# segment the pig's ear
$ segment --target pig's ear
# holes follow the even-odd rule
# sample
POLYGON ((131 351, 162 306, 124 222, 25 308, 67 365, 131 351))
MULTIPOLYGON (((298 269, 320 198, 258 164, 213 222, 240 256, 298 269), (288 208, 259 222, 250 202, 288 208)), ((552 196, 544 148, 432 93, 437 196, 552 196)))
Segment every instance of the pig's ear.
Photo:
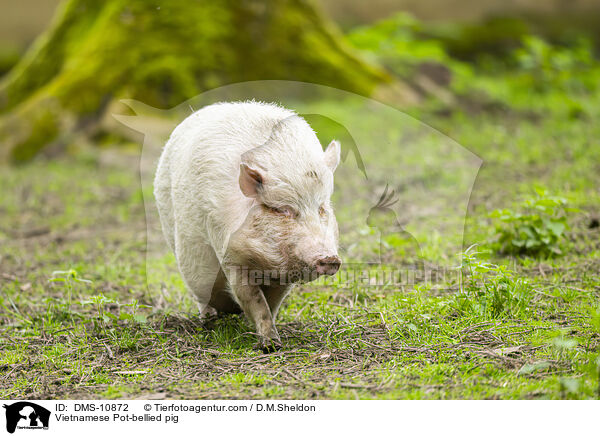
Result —
POLYGON ((242 192, 245 196, 253 198, 257 197, 259 189, 260 189, 264 181, 264 177, 258 170, 251 168, 247 165, 241 162, 240 169, 239 184, 242 192))
POLYGON ((326 149, 324 153, 324 157, 326 165, 330 168, 332 172, 336 169, 340 161, 341 145, 337 140, 333 140, 326 149))

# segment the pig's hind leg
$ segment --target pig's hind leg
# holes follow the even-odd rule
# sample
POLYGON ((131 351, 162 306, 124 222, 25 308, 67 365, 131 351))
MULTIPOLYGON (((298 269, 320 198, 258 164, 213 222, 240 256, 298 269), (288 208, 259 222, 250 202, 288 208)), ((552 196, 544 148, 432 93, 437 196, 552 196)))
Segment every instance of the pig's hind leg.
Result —
POLYGON ((203 313, 210 303, 213 292, 223 292, 226 285, 226 281, 222 275, 219 261, 214 251, 210 245, 202 243, 195 243, 191 241, 180 238, 176 234, 175 241, 175 252, 178 266, 186 287, 194 294, 197 299, 200 312, 203 313))

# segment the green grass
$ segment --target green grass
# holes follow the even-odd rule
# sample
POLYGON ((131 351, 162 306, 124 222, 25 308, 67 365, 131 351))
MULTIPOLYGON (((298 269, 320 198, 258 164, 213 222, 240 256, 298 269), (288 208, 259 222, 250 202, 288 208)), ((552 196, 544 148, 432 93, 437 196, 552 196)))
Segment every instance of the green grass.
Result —
MULTIPOLYGON (((1 227, 3 231, 0 304, 1 396, 34 398, 143 397, 149 395, 190 398, 593 398, 598 391, 598 293, 600 289, 597 230, 587 229, 585 215, 574 216, 568 236, 573 242, 573 250, 553 259, 468 257, 462 283, 453 275, 449 282, 400 288, 389 285, 380 288, 316 284, 299 288, 289 299, 278 321, 285 346, 281 352, 266 356, 253 351, 252 328, 239 316, 227 316, 202 327, 178 276, 172 273, 173 257, 161 259, 164 267, 145 272, 144 216, 140 188, 129 166, 67 158, 49 162, 41 161, 22 167, 5 169, 1 175, 3 190, 1 227), (146 273, 150 282, 164 283, 164 289, 146 288, 146 273), (46 227, 49 232, 31 236, 27 231, 46 227)), ((470 213, 467 240, 485 244, 493 230, 485 213, 470 213)), ((582 210, 597 211, 596 197, 573 191, 582 210)), ((475 194, 484 197, 486 189, 495 191, 495 184, 478 184, 475 194)), ((511 200, 509 195, 497 197, 494 207, 511 200)), ((503 180, 516 188, 523 180, 503 180)))
MULTIPOLYGON (((287 300, 277 321, 285 348, 267 356, 253 350, 253 329, 241 316, 227 315, 202 324, 177 272, 172 254, 147 258, 144 195, 150 195, 149 187, 140 187, 137 157, 106 148, 0 170, 0 397, 9 398, 233 398, 528 399, 532 398, 575 399, 600 397, 600 230, 596 224, 600 211, 600 126, 592 121, 600 116, 600 92, 588 83, 599 67, 585 56, 581 43, 571 54, 530 41, 515 55, 521 66, 493 71, 456 61, 454 91, 476 90, 501 106, 473 106, 472 94, 449 106, 430 100, 409 112, 481 157, 484 162, 470 197, 464 235, 447 236, 415 224, 409 228, 418 239, 427 265, 446 265, 467 250, 460 269, 450 270, 438 281, 403 285, 366 286, 360 282, 320 281, 299 287, 287 300), (544 211, 529 211, 523 224, 521 199, 533 197, 540 186, 573 207, 558 218, 566 227, 545 243, 550 250, 498 253, 498 238, 525 224, 544 232, 544 211), (567 59, 557 72, 549 62, 554 52, 567 59), (542 70, 545 78, 538 88, 528 89, 528 82, 542 70), (506 212, 506 228, 490 213, 497 208, 506 212), (586 73, 575 70, 581 62, 591 62, 586 73)), ((369 179, 385 186, 383 175, 402 159, 417 164, 421 147, 436 140, 435 134, 410 132, 405 150, 381 146, 403 138, 388 122, 353 114, 354 107, 334 101, 314 102, 304 113, 319 113, 319 108, 332 109, 364 130, 377 126, 380 163, 369 179)), ((372 195, 349 197, 340 189, 334 198, 348 262, 374 253, 377 233, 366 225, 352 226, 346 224, 369 205, 372 195)), ((422 179, 398 193, 402 205, 416 204, 431 186, 453 186, 460 174, 437 174, 433 165, 422 179)), ((403 241, 390 235, 384 239, 387 267, 402 263, 409 254, 403 241)), ((341 170, 335 183, 353 188, 356 181, 341 170)), ((430 43, 420 51, 423 58, 440 54, 430 43)), ((365 148, 365 163, 378 165, 365 148)), ((317 132, 325 138, 332 133, 325 126, 317 132)), ((384 53, 392 66, 391 48, 384 53)), ((453 200, 451 187, 442 193, 453 200)))

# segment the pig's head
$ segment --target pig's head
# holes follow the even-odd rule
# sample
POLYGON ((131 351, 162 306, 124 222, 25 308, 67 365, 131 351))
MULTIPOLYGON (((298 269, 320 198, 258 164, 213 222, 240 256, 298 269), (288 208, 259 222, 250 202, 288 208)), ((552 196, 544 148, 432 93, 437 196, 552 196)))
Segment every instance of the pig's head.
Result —
POLYGON ((244 154, 240 166, 239 186, 243 194, 254 202, 247 222, 251 228, 252 250, 256 258, 253 263, 267 269, 275 269, 285 272, 292 281, 309 281, 321 275, 334 275, 342 264, 338 252, 338 227, 330 200, 333 190, 333 174, 340 160, 340 143, 334 140, 323 151, 316 135, 302 118, 294 116, 274 128, 273 133, 266 143, 244 154))

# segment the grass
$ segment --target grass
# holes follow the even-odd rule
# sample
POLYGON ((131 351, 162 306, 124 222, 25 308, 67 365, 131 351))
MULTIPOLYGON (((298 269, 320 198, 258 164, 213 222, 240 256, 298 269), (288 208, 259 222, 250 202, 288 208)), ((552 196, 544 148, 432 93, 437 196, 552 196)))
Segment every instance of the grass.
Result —
MULTIPOLYGON (((597 232, 575 222, 570 236, 582 252, 546 260, 498 258, 504 265, 498 267, 476 257, 467 257, 465 281, 402 289, 391 286, 375 288, 312 285, 301 288, 290 297, 279 321, 285 349, 269 356, 252 351, 252 329, 240 316, 223 317, 204 327, 195 316, 193 304, 176 275, 165 276, 161 270, 147 273, 166 283, 163 292, 150 293, 145 286, 143 207, 137 182, 128 167, 65 158, 52 162, 40 162, 1 173, 5 194, 1 209, 19 208, 1 216, 3 230, 0 308, 1 338, 0 387, 3 397, 42 398, 137 397, 220 398, 588 398, 597 396, 598 316, 598 272, 597 232), (587 238, 595 238, 596 247, 586 245, 587 238)), ((471 221, 488 218, 470 216, 471 221)))
MULTIPOLYGON (((523 50, 534 50, 538 60, 522 50, 518 55, 527 68, 499 72, 479 71, 471 85, 502 104, 502 110, 459 102, 448 108, 433 100, 410 112, 484 159, 469 200, 464 237, 450 238, 412 226, 428 265, 436 266, 463 253, 462 265, 432 282, 419 279, 413 284, 382 283, 371 287, 359 281, 322 281, 299 287, 286 302, 277 321, 285 348, 267 356, 253 350, 253 330, 243 317, 230 315, 199 322, 194 304, 175 269, 172 255, 147 258, 144 194, 149 187, 140 187, 137 154, 106 149, 82 151, 75 157, 40 159, 21 167, 1 168, 0 177, 0 396, 6 398, 219 398, 538 399, 584 399, 600 397, 600 230, 597 223, 600 212, 600 157, 598 116, 600 91, 546 85, 566 78, 544 63, 550 49, 531 41, 523 50), (521 226, 520 199, 533 197, 540 186, 574 209, 557 218, 566 225, 547 243, 556 250, 505 255, 495 250, 505 230, 489 212, 502 209, 508 225, 521 226), (527 74, 536 67, 544 70, 544 86, 527 100, 527 74), (556 102, 570 101, 568 109, 556 102)), ((377 232, 365 225, 344 225, 368 203, 364 198, 345 197, 341 189, 335 199, 347 261, 377 251, 372 238, 377 232)), ((452 174, 440 177, 433 169, 399 194, 402 205, 417 204, 428 187, 453 183, 452 174)), ((401 263, 408 254, 403 241, 389 234, 384 240, 387 266, 401 263)), ((399 157, 391 146, 376 151, 390 156, 369 179, 385 187, 386 163, 399 157)), ((418 150, 433 137, 410 134, 415 146, 399 156, 407 160, 418 159, 418 150)), ((326 101, 314 103, 314 108, 332 107, 351 118, 353 108, 326 101)), ((376 125, 377 120, 362 117, 353 121, 362 128, 376 125)), ((545 226, 529 209, 525 225, 545 226)), ((352 178, 342 171, 335 183, 352 186, 352 178)), ((391 141, 401 137, 391 127, 381 134, 391 141)), ((363 150, 366 164, 376 165, 368 150, 363 150)), ((453 71, 463 75, 464 64, 453 71)))

